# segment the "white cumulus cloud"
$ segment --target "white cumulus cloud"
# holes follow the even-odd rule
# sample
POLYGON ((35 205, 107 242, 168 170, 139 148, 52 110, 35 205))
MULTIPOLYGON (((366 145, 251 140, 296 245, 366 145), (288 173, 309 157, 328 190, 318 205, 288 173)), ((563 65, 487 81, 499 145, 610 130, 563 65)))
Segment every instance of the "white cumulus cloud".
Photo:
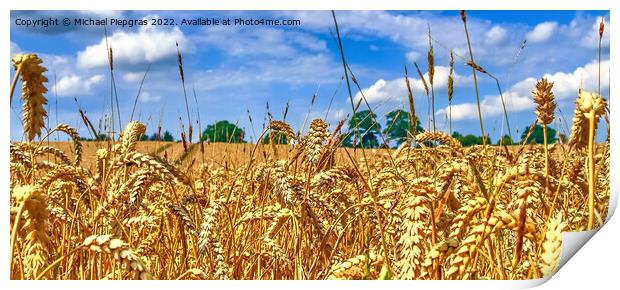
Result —
MULTIPOLYGON (((171 30, 161 30, 150 27, 142 27, 136 32, 126 32, 122 31, 116 32, 108 38, 107 43, 111 46, 113 51, 114 63, 129 64, 133 65, 157 62, 164 59, 175 56, 177 52, 175 42, 179 42, 182 48, 186 47, 190 45, 182 31, 176 27, 171 30)), ((77 53, 77 62, 80 67, 87 68, 104 67, 108 65, 108 57, 106 39, 104 38, 97 44, 89 46, 77 53)))
MULTIPOLYGON (((389 101, 393 101, 397 102, 406 100, 408 93, 405 78, 396 78, 398 79, 389 80, 379 79, 371 86, 362 90, 365 97, 369 103, 373 103, 389 101)), ((434 82, 435 92, 444 91, 447 87, 447 82, 449 74, 449 67, 443 66, 435 66, 434 82)), ((416 97, 422 97, 424 94, 424 86, 422 82, 419 78, 412 77, 410 73, 409 79, 412 89, 416 97)), ((455 86, 461 86, 469 82, 471 78, 463 76, 455 72, 453 77, 455 86)), ((362 98, 362 94, 358 92, 355 97, 356 101, 362 98)), ((428 73, 424 73, 424 77, 428 82, 428 73)))
POLYGON ((418 60, 420 57, 421 55, 422 54, 416 51, 409 51, 411 52, 407 52, 406 55, 405 55, 408 62, 414 62, 418 60))
POLYGON ((558 25, 558 22, 544 22, 535 26, 534 29, 526 33, 526 38, 529 42, 534 43, 538 43, 543 42, 547 40, 552 36, 558 25))
MULTIPOLYGON (((572 72, 558 72, 551 74, 546 74, 541 76, 554 83, 552 91, 553 92, 557 102, 570 101, 576 98, 580 85, 583 90, 590 91, 596 91, 598 88, 598 64, 595 60, 585 65, 577 68, 572 72)), ((516 83, 508 90, 503 93, 507 112, 519 112, 533 109, 535 105, 530 94, 538 79, 534 77, 529 77, 516 83)), ((483 98, 481 102, 481 110, 484 117, 495 117, 503 114, 503 106, 499 95, 490 95, 483 98)), ((452 119, 456 121, 478 119, 476 103, 463 103, 452 106, 452 119)), ((601 89, 603 96, 609 87, 609 60, 605 60, 601 62, 601 89)), ((440 115, 444 115, 449 111, 447 107, 438 111, 436 114, 440 115)))
MULTIPOLYGON (((552 74, 545 74, 544 77, 554 82, 553 91, 557 99, 571 99, 577 96, 578 89, 581 86, 583 90, 590 91, 598 91, 598 61, 593 61, 583 67, 579 67, 572 72, 567 73, 559 72, 552 74)), ((609 60, 603 60, 601 63, 601 94, 605 95, 605 93, 609 87, 610 83, 609 74, 609 60)))
MULTIPOLYGON (((534 109, 534 104, 531 98, 527 96, 523 96, 516 92, 509 91, 503 93, 505 103, 507 112, 515 112, 534 109)), ((477 106, 475 103, 464 103, 460 104, 452 105, 451 112, 453 121, 478 119, 477 106)), ((498 116, 503 113, 503 106, 501 98, 498 96, 488 96, 483 98, 480 105, 483 117, 484 118, 498 116)), ((435 115, 445 115, 449 108, 445 108, 437 111, 435 115)))
MULTIPOLYGON (((367 88, 362 90, 363 93, 366 99, 369 103, 374 103, 384 101, 400 100, 407 95, 406 86, 404 78, 400 78, 398 79, 390 80, 378 79, 374 84, 367 88)), ((362 96, 362 94, 358 92, 355 97, 355 100, 358 101, 362 96)))
POLYGON ((490 30, 486 32, 485 36, 486 40, 487 43, 491 45, 496 45, 501 43, 506 40, 507 33, 506 29, 503 28, 499 26, 493 26, 490 30))
POLYGON ((57 92, 59 96, 81 96, 92 95, 94 92, 94 88, 104 80, 104 75, 98 74, 88 78, 83 78, 80 76, 74 75, 70 75, 62 77, 56 84, 52 89, 53 92, 57 92))

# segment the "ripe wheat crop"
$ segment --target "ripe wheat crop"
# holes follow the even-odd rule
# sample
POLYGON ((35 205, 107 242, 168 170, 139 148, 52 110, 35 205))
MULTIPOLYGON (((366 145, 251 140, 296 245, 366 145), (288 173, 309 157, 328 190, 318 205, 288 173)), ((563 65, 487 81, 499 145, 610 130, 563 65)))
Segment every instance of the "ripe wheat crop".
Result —
MULTIPOLYGON (((137 142, 148 128, 140 122, 129 122, 116 140, 82 141, 76 129, 59 123, 45 133, 45 68, 36 54, 14 56, 15 71, 21 79, 25 141, 10 144, 10 274, 12 279, 533 279, 554 273, 561 255, 561 231, 584 231, 602 225, 608 212, 610 142, 595 144, 596 125, 608 111, 607 102, 598 93, 578 92, 569 144, 520 145, 510 148, 490 144, 464 148, 460 141, 441 131, 424 132, 416 135, 396 149, 363 150, 339 147, 344 137, 341 124, 333 128, 323 119, 312 120, 305 135, 284 121, 271 121, 261 135, 278 132, 289 140, 289 145, 231 144, 205 144, 202 152, 190 144, 137 142), (71 142, 48 142, 52 133, 66 134, 71 142)), ((551 82, 543 79, 532 89, 538 123, 547 126, 554 118, 555 105, 551 82)), ((429 52, 429 66, 433 67, 433 52, 429 52)))

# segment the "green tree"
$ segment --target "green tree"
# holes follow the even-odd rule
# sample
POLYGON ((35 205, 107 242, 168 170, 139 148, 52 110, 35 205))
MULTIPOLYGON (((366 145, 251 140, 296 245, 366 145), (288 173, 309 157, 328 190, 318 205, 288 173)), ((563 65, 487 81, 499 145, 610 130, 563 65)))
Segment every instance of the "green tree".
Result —
MULTIPOLYGON (((452 137, 460 141, 463 146, 467 147, 475 145, 482 145, 483 143, 483 138, 480 136, 476 136, 471 134, 465 135, 464 136, 457 131, 453 132, 452 137)), ((491 142, 490 138, 487 138, 487 141, 489 144, 493 142, 491 142)))
POLYGON ((214 142, 242 143, 244 142, 244 136, 245 134, 244 130, 229 122, 225 120, 219 121, 214 124, 208 125, 206 129, 204 130, 201 138, 203 141, 214 142))
POLYGON ((451 136, 456 139, 460 141, 461 141, 463 136, 458 131, 454 131, 451 136))
MULTIPOLYGON (((410 121, 409 113, 403 110, 398 109, 390 112, 386 116, 386 127, 383 133, 387 137, 388 141, 395 141, 398 146, 408 138, 406 137, 413 135, 414 131, 410 121)), ((416 131, 418 134, 424 132, 424 131, 418 118, 416 116, 416 131)))
MULTIPOLYGON (((528 138, 525 143, 529 144, 533 142, 537 144, 544 144, 544 131, 543 127, 537 123, 532 132, 528 138)), ((557 140, 556 135, 557 137, 557 131, 551 127, 547 127, 547 138, 549 144, 555 143, 557 140)), ((526 127, 523 131, 521 138, 521 142, 523 142, 527 136, 530 129, 530 127, 526 127)))
POLYGON ((349 127, 348 133, 343 141, 343 145, 347 147, 354 147, 352 146, 367 148, 375 148, 379 147, 378 137, 381 133, 381 126, 376 121, 376 114, 375 114, 368 110, 356 112, 348 123, 349 127))
POLYGON ((145 135, 144 137, 146 142, 147 141, 159 141, 161 140, 161 136, 158 137, 158 136, 157 132, 155 132, 150 135, 151 136, 147 136, 145 135))
POLYGON ((105 134, 104 133, 100 133, 98 138, 82 137, 80 137, 80 140, 83 141, 106 141, 111 139, 105 134))
POLYGON ((163 135, 163 141, 168 142, 173 142, 174 140, 174 138, 172 134, 167 130, 166 130, 163 135))
POLYGON ((476 145, 483 144, 482 139, 481 137, 470 134, 463 136, 461 142, 465 147, 476 145))
POLYGON ((501 145, 499 144, 506 145, 513 145, 513 141, 511 137, 507 134, 503 136, 497 141, 497 145, 501 145))
POLYGON ((278 131, 273 131, 271 132, 266 134, 266 135, 263 140, 263 144, 271 144, 271 140, 273 137, 274 144, 288 144, 287 136, 283 133, 278 131))

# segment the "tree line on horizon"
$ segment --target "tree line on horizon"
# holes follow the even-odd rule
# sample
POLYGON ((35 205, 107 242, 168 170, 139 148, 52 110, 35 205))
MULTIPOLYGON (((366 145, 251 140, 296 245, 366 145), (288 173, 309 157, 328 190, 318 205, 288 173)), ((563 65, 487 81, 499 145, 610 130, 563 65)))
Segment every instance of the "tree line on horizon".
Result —
MULTIPOLYGON (((343 142, 343 146, 347 147, 380 148, 395 148, 412 136, 414 132, 418 134, 426 131, 421 125, 420 121, 416 116, 416 130, 414 131, 410 121, 409 113, 399 109, 390 112, 385 115, 386 119, 384 130, 377 121, 377 115, 368 110, 357 112, 348 123, 350 129, 343 142)), ((544 131, 541 125, 536 124, 533 128, 526 126, 523 130, 518 143, 532 144, 544 144, 544 131)), ((457 131, 453 131, 451 136, 461 142, 462 145, 466 147, 483 144, 483 137, 471 134, 464 135, 457 131)), ((494 143, 487 135, 487 144, 510 145, 517 144, 507 133, 494 143)), ((547 136, 549 143, 554 143, 560 138, 565 141, 567 136, 558 133, 555 129, 548 127, 547 136)))
MULTIPOLYGON (((377 121, 377 115, 369 110, 357 111, 348 122, 348 129, 343 138, 342 146, 352 148, 395 148, 413 136, 414 132, 418 134, 426 131, 421 125, 420 119, 416 117, 416 129, 411 125, 409 113, 400 109, 389 112, 385 116, 385 123, 383 127, 377 121)), ((221 120, 207 126, 201 135, 201 140, 206 142, 241 143, 246 143, 244 129, 226 120, 221 120)), ((518 143, 531 144, 529 143, 544 144, 544 131, 542 126, 537 124, 534 128, 527 126, 523 130, 518 143)), ((461 142, 465 147, 483 144, 483 137, 471 134, 464 135, 457 131, 453 131, 451 136, 461 142)), ((148 141, 181 142, 180 138, 176 140, 170 131, 166 130, 161 134, 142 135, 140 141, 148 141)), ((280 132, 268 132, 260 142, 264 144, 288 144, 287 136, 280 132)), ((549 143, 555 143, 560 138, 566 141, 566 136, 558 133, 555 129, 548 127, 547 136, 549 143)), ((507 133, 494 143, 487 135, 487 144, 498 144, 511 145, 516 142, 507 133)), ((101 134, 97 140, 107 140, 108 138, 105 134, 101 134)), ((94 138, 83 138, 84 141, 94 141, 94 138)))

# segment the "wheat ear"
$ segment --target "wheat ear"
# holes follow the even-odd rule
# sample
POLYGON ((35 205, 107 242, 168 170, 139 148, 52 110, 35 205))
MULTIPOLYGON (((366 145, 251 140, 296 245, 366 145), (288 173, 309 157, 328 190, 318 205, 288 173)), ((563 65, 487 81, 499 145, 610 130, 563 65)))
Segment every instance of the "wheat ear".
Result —
POLYGON ((559 264, 561 255, 562 235, 562 230, 564 226, 561 214, 559 214, 550 220, 547 226, 547 230, 544 241, 542 245, 543 250, 539 264, 539 269, 544 276, 552 275, 555 271, 559 264))
POLYGON ((24 129, 28 141, 32 141, 35 136, 41 136, 41 129, 45 126, 44 121, 47 113, 44 107, 47 103, 47 99, 42 95, 48 91, 44 84, 48 80, 43 74, 47 69, 41 65, 43 61, 35 54, 20 54, 13 57, 12 60, 15 70, 21 74, 22 82, 22 98, 24 102, 22 108, 23 109, 24 129))
POLYGON ((143 280, 148 280, 153 279, 153 276, 143 261, 126 243, 119 239, 114 238, 110 235, 94 235, 86 238, 82 244, 84 248, 95 252, 111 254, 115 260, 127 265, 134 277, 143 280))
POLYGON ((607 107, 606 101, 599 95, 595 93, 580 91, 579 96, 576 102, 575 115, 573 119, 573 126, 569 145, 573 146, 578 149, 587 147, 588 151, 588 207, 589 211, 588 220, 588 231, 594 228, 594 212, 595 184, 596 180, 594 156, 595 152, 595 148, 594 139, 599 119, 604 113, 607 107))
POLYGON ((549 124, 554 120, 554 112, 556 105, 553 92, 551 91, 553 87, 553 82, 548 82, 546 78, 543 78, 537 82, 534 90, 532 93, 534 101, 536 104, 536 108, 535 112, 537 116, 537 120, 543 127, 544 148, 545 158, 545 196, 549 193, 549 159, 547 129, 549 124))
MULTIPOLYGON (((24 222, 21 228, 24 233, 25 242, 23 247, 25 254, 23 261, 26 278, 33 279, 42 271, 49 262, 49 237, 47 232, 49 212, 47 208, 47 197, 40 188, 30 185, 26 185, 14 189, 12 196, 20 206, 18 214, 23 215, 24 222)), ((16 219, 11 241, 11 256, 13 256, 13 248, 17 231, 19 231, 19 219, 16 219)), ((13 257, 11 257, 11 265, 13 261, 13 257)))

